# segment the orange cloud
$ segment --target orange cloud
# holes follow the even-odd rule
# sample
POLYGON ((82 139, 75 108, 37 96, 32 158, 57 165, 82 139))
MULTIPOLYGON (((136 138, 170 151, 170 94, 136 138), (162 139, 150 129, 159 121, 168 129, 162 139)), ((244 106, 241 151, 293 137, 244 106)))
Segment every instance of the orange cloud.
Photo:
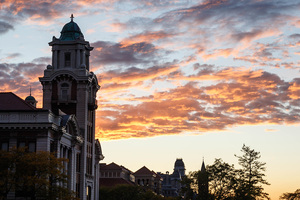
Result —
POLYGON ((291 84, 288 90, 289 91, 289 95, 288 96, 292 99, 299 99, 300 97, 300 83, 298 82, 295 82, 291 83, 291 84))
POLYGON ((122 39, 121 45, 125 47, 136 43, 144 42, 151 43, 158 40, 172 37, 175 35, 173 34, 162 31, 148 31, 130 37, 123 40, 122 39))

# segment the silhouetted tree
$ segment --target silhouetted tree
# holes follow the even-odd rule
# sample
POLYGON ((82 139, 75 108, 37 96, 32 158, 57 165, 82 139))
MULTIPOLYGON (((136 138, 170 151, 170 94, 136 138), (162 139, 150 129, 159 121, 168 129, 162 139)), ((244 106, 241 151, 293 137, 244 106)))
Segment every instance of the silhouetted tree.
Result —
POLYGON ((0 167, 0 199, 6 199, 7 195, 10 191, 14 191, 16 195, 34 200, 37 199, 75 199, 74 194, 65 187, 64 186, 67 180, 67 176, 64 172, 63 162, 68 161, 65 159, 57 158, 52 154, 48 152, 27 152, 25 148, 14 148, 9 151, 0 151, 0 158, 1 162, 0 167))
POLYGON ((293 193, 284 193, 281 197, 280 195, 280 199, 285 200, 300 200, 300 189, 298 189, 293 193))
POLYGON ((163 197, 160 195, 155 194, 153 191, 145 189, 145 188, 140 186, 124 185, 117 185, 119 186, 111 187, 100 187, 100 195, 99 195, 101 200, 176 200, 176 198, 168 197, 163 197))
POLYGON ((242 156, 235 155, 238 159, 239 164, 241 165, 242 169, 236 171, 237 179, 236 177, 235 192, 235 199, 240 200, 255 200, 256 198, 265 199, 269 199, 268 194, 263 191, 262 184, 269 185, 269 183, 264 179, 265 175, 263 172, 265 171, 265 163, 259 161, 260 157, 261 159, 260 152, 257 152, 253 149, 249 149, 251 148, 243 144, 242 151, 242 156))
POLYGON ((209 190, 210 194, 214 200, 218 200, 233 199, 234 195, 235 177, 235 171, 234 166, 224 162, 219 158, 220 159, 215 159, 214 163, 212 165, 208 166, 207 167, 207 171, 209 179, 209 190))
POLYGON ((194 194, 194 192, 192 188, 192 185, 196 185, 193 183, 194 179, 192 178, 191 177, 191 173, 187 176, 182 177, 181 184, 182 188, 181 186, 180 196, 184 198, 182 199, 189 200, 193 200, 194 194))

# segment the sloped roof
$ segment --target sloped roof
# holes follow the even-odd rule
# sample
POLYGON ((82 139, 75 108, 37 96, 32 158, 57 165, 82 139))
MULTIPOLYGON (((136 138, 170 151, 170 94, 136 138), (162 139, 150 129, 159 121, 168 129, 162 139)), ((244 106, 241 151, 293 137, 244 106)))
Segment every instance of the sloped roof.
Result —
POLYGON ((103 170, 122 170, 122 167, 121 167, 115 163, 113 162, 107 165, 105 164, 100 164, 100 171, 103 170))
POLYGON ((125 167, 121 165, 120 166, 120 167, 127 171, 131 173, 134 173, 132 171, 125 167))
POLYGON ((11 111, 34 110, 38 110, 38 109, 31 105, 27 103, 22 99, 13 93, 11 92, 1 92, 0 95, 0 110, 3 111, 11 111))
POLYGON ((121 178, 100 178, 100 182, 99 183, 100 187, 113 187, 119 185, 135 185, 135 184, 131 182, 121 178))
POLYGON ((138 170, 133 174, 136 175, 155 175, 155 173, 154 173, 146 167, 144 166, 138 170))

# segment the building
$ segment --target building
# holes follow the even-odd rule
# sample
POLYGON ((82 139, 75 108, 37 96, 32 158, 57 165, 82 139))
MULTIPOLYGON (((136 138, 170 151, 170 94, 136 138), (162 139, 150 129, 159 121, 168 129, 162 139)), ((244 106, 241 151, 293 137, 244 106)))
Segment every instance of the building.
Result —
POLYGON ((135 185, 135 176, 134 176, 132 171, 131 171, 125 167, 112 162, 113 163, 108 164, 102 163, 100 165, 100 187, 113 187, 119 185, 135 185))
POLYGON ((144 187, 151 190, 157 194, 161 194, 162 190, 161 189, 163 180, 161 176, 153 171, 150 170, 146 167, 144 166, 138 170, 134 173, 135 179, 136 184, 144 187))
MULTIPOLYGON (((100 87, 96 75, 89 70, 89 59, 90 53, 93 49, 85 39, 79 27, 73 20, 73 14, 70 22, 64 25, 59 38, 54 37, 49 44, 52 48, 52 65, 48 65, 44 71, 44 76, 39 79, 43 87, 43 104, 41 109, 35 107, 36 103, 35 99, 31 95, 27 97, 25 101, 12 93, 0 93, 0 142, 1 148, 7 150, 14 146, 28 146, 30 151, 47 151, 56 152, 57 157, 63 157, 69 159, 68 165, 66 166, 69 179, 67 187, 71 190, 75 191, 78 197, 83 200, 99 199, 99 161, 103 159, 100 143, 95 137, 95 112, 97 108, 96 94, 100 87)), ((9 198, 14 199, 16 198, 12 192, 9 198)))
POLYGON ((183 179, 181 178, 185 176, 185 167, 184 163, 182 159, 176 159, 174 166, 174 170, 172 174, 169 174, 168 170, 165 174, 158 172, 158 176, 159 174, 161 176, 163 180, 162 185, 162 195, 166 196, 167 197, 176 197, 180 195, 181 185, 181 180, 183 179))

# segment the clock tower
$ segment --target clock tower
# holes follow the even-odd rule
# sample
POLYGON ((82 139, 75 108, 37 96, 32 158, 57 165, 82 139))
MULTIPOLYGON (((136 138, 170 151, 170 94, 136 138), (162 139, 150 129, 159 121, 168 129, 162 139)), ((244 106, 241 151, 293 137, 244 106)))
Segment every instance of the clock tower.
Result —
POLYGON ((85 39, 79 27, 74 21, 72 14, 70 22, 63 26, 59 39, 53 36, 52 41, 48 43, 52 48, 52 65, 48 65, 44 72, 44 76, 39 79, 43 87, 43 108, 51 110, 55 115, 74 115, 77 119, 78 125, 80 129, 80 134, 84 140, 79 150, 80 154, 76 156, 76 179, 76 188, 73 189, 82 200, 99 199, 98 191, 99 187, 98 183, 99 169, 98 165, 100 158, 96 156, 97 146, 97 142, 95 139, 95 113, 97 106, 96 94, 100 87, 96 75, 90 71, 90 63, 89 61, 90 53, 93 49, 85 39))

